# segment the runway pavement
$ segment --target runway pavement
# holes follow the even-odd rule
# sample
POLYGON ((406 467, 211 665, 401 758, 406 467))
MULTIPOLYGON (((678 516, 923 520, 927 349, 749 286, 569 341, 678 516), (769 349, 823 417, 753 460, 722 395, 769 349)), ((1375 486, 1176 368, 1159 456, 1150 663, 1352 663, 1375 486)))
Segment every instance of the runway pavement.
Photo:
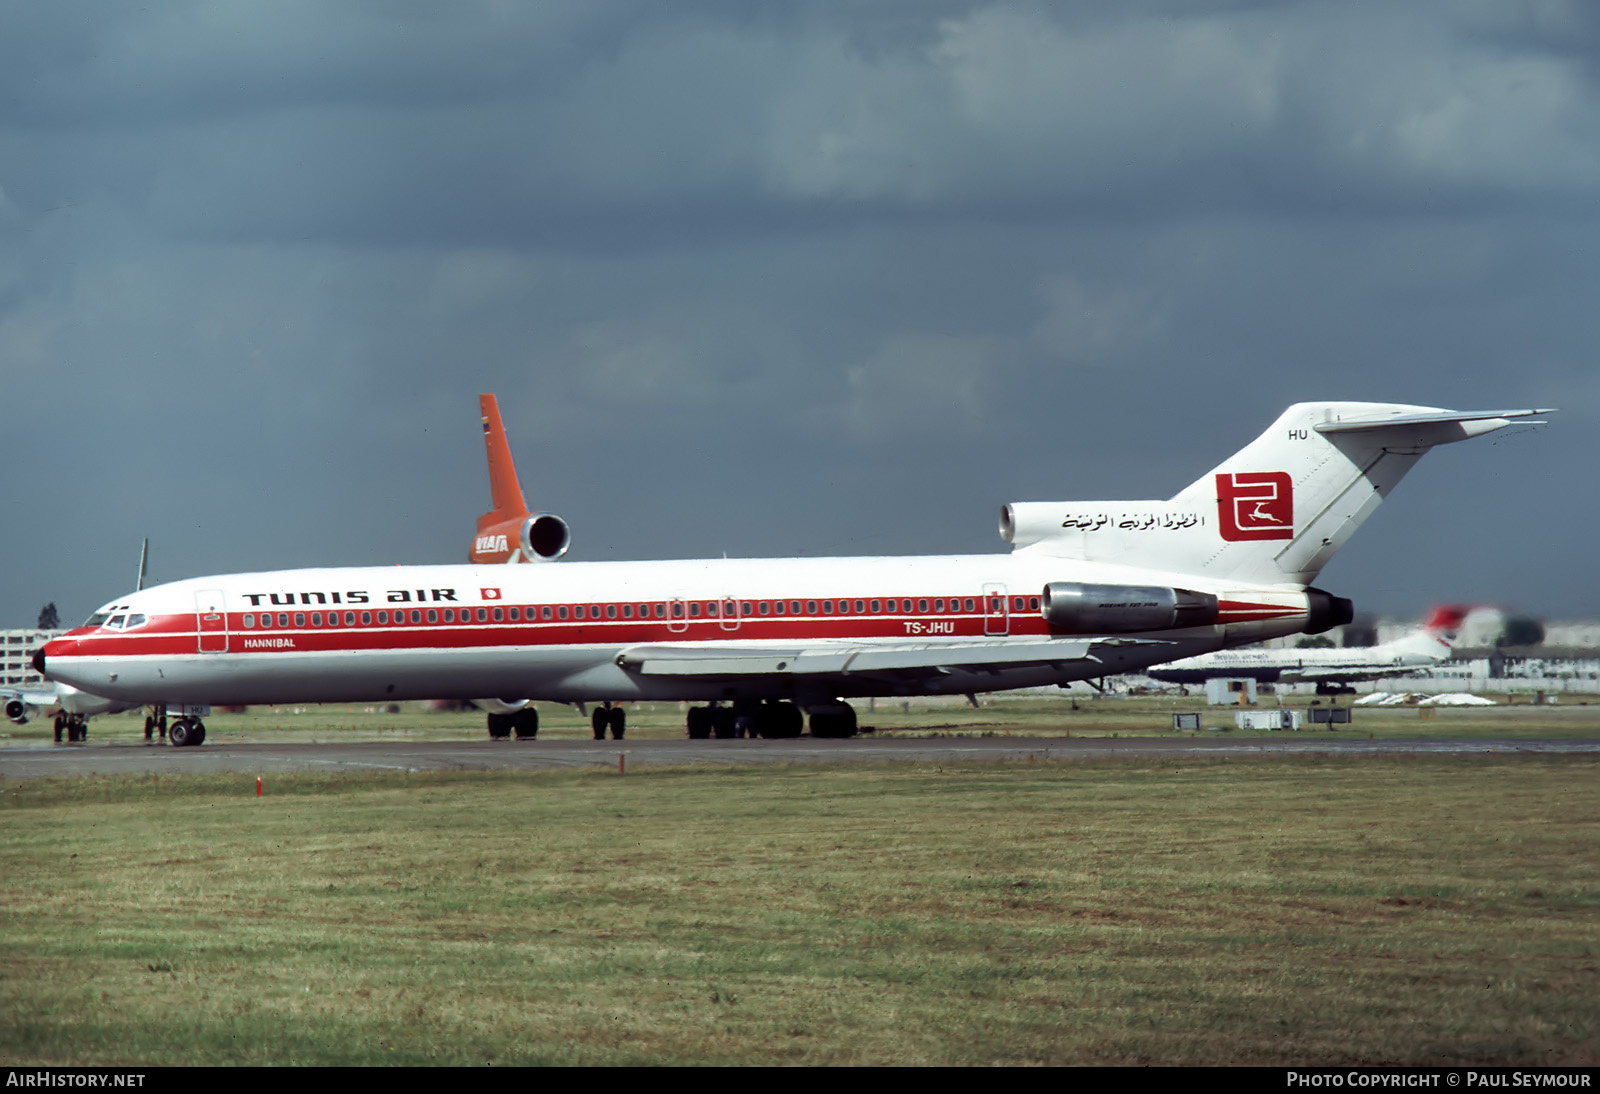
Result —
POLYGON ((582 740, 261 744, 221 741, 187 749, 115 742, 0 748, 0 778, 138 774, 241 773, 250 775, 340 770, 403 771, 525 770, 582 767, 617 768, 620 756, 627 767, 654 765, 732 765, 790 763, 944 763, 980 761, 1068 760, 1113 757, 1191 757, 1304 753, 1383 755, 1433 753, 1492 754, 1523 753, 1600 755, 1600 739, 1277 738, 1242 740, 1178 737, 1071 738, 875 738, 866 736, 848 740, 642 740, 621 742, 582 740))

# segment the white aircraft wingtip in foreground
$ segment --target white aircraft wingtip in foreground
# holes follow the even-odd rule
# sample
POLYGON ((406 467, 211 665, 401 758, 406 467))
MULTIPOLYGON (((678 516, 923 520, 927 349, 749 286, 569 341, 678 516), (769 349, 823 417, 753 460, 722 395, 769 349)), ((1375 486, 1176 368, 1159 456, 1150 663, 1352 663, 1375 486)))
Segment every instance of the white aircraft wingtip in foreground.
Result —
MULTIPOLYGON (((46 646, 35 662, 50 678, 120 702, 178 705, 462 698, 489 708, 491 734, 533 736, 538 726, 534 708, 483 697, 510 696, 570 703, 606 702, 595 718, 621 734, 620 700, 687 700, 689 734, 793 736, 809 711, 814 736, 845 736, 856 730, 851 697, 974 692, 1070 683, 1289 634, 1321 631, 1350 620, 1351 603, 1310 586, 1324 565, 1426 450, 1536 418, 1542 410, 1453 411, 1400 404, 1327 402, 1293 405, 1255 440, 1169 500, 1013 503, 1002 510, 1001 531, 1012 552, 993 555, 565 563, 560 566, 477 565, 314 569, 208 577, 156 586, 121 598, 46 646)), ((187 714, 172 726, 174 744, 203 737, 203 725, 187 714)), ((527 517, 518 503, 495 509, 527 517)))

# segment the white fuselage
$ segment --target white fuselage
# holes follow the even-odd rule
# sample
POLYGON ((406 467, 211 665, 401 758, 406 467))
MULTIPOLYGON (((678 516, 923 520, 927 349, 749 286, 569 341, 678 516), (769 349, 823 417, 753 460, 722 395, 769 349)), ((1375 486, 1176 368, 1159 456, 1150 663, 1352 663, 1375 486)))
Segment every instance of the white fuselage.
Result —
POLYGON ((1212 677, 1248 677, 1267 683, 1344 682, 1378 679, 1406 674, 1449 658, 1451 646, 1439 636, 1425 632, 1379 646, 1347 649, 1268 649, 1222 650, 1155 666, 1146 673, 1155 680, 1176 683, 1201 683, 1212 677))
POLYGON ((704 700, 786 698, 813 701, 852 696, 975 692, 1063 683, 1143 668, 1155 662, 1301 631, 1309 617, 1306 591, 1295 585, 1263 586, 1018 552, 972 556, 722 560, 310 569, 192 579, 132 593, 97 613, 100 624, 70 631, 44 648, 49 677, 120 702, 239 704, 274 702, 496 697, 570 702, 643 699, 704 700), (1112 637, 1068 633, 1046 622, 1039 605, 1044 584, 1062 580, 1134 585, 1174 585, 1217 595, 1221 609, 1216 624, 1112 637), (888 650, 893 670, 852 672, 845 656, 836 671, 795 675, 784 654, 820 651, 888 650), (773 673, 696 671, 693 660, 719 651, 772 654, 773 673), (939 664, 941 648, 982 649, 986 664, 952 668, 939 664), (641 649, 654 651, 655 672, 639 670, 641 649))

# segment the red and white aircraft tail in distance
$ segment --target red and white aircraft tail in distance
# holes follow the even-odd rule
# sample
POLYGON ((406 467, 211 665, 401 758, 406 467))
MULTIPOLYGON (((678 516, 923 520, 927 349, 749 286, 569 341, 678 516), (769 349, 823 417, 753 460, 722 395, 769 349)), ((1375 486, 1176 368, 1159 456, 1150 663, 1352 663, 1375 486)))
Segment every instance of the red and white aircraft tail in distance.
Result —
MULTIPOLYGON (((46 647, 35 662, 49 678, 128 704, 218 704, 461 698, 491 709, 491 733, 534 735, 537 713, 482 697, 511 696, 568 703, 691 700, 690 736, 751 730, 765 736, 792 736, 808 711, 814 736, 853 734, 852 697, 957 694, 1069 683, 1298 632, 1320 632, 1350 620, 1351 603, 1309 586, 1323 566, 1425 451, 1544 413, 1533 409, 1460 412, 1399 404, 1327 402, 1292 405, 1259 437, 1169 500, 1017 503, 1003 507, 999 529, 1013 549, 1007 554, 915 557, 796 558, 310 569, 203 577, 125 595, 46 647)), ((172 732, 186 741, 189 720, 181 717, 172 732)), ((607 706, 596 718, 621 718, 607 706)))
POLYGON ((1262 683, 1315 683, 1320 693, 1331 692, 1353 682, 1404 676, 1449 659, 1455 637, 1471 606, 1443 605, 1435 607, 1418 631, 1397 639, 1369 647, 1221 650, 1151 667, 1145 674, 1158 681, 1182 684, 1202 684, 1210 678, 1251 678, 1262 683))
POLYGON ((480 406, 491 486, 492 509, 478 518, 475 539, 468 558, 471 563, 486 564, 553 561, 566 553, 570 544, 570 529, 563 519, 553 514, 528 512, 494 394, 480 394, 480 406))

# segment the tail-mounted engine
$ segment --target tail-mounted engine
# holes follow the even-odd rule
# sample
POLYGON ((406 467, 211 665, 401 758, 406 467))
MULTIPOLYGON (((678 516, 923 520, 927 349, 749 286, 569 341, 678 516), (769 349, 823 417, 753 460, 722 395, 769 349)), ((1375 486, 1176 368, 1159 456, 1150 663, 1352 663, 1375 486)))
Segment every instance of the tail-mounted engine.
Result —
POLYGON ((1045 585, 1042 602, 1043 615, 1052 626, 1074 633, 1123 633, 1210 625, 1217 622, 1219 607, 1216 595, 1177 588, 1089 584, 1074 582, 1053 582, 1045 585))
POLYGON ((559 558, 567 552, 571 542, 570 529, 564 519, 550 513, 535 513, 524 519, 519 530, 520 545, 524 559, 528 561, 552 561, 559 558))
POLYGON ((29 717, 29 710, 27 704, 19 697, 11 697, 6 700, 3 708, 5 717, 14 723, 23 724, 27 722, 29 717))
POLYGON ((1303 633, 1317 634, 1352 622, 1354 614, 1352 600, 1336 597, 1322 590, 1313 587, 1306 590, 1308 605, 1308 621, 1303 633))

